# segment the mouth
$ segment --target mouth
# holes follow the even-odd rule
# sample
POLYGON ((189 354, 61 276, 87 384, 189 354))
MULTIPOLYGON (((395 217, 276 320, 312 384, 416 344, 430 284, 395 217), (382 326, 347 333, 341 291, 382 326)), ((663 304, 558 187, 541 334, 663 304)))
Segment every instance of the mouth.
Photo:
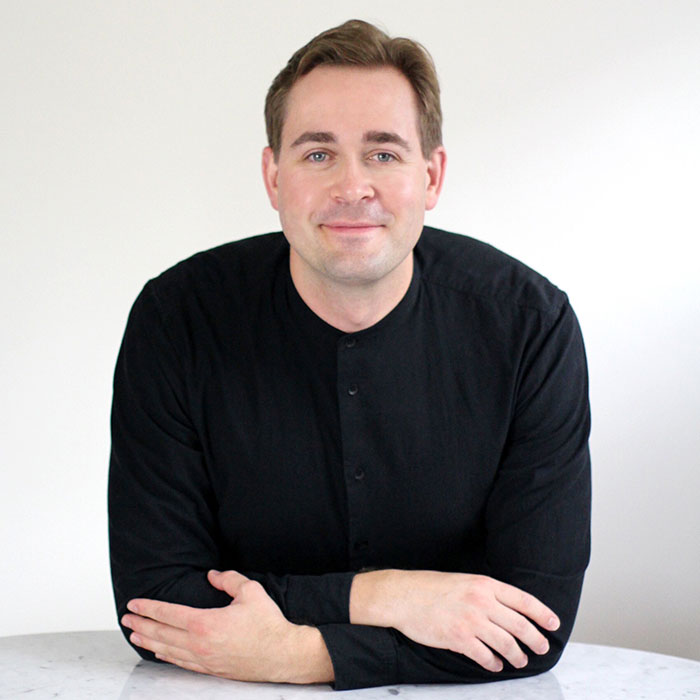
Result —
POLYGON ((334 233, 342 234, 357 235, 364 233, 370 233, 383 226, 372 222, 344 222, 330 222, 321 224, 324 228, 328 229, 334 233))

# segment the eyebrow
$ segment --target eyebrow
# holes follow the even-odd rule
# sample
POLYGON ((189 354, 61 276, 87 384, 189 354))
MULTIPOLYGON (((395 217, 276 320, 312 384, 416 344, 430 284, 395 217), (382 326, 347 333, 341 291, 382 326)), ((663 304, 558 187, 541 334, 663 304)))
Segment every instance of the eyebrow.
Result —
MULTIPOLYGON (((363 136, 363 142, 368 143, 376 143, 380 144, 389 143, 397 145, 405 150, 410 152, 411 148, 407 141, 394 132, 382 131, 368 131, 363 136)), ((308 143, 337 143, 337 138, 332 132, 318 131, 307 131, 300 135, 291 145, 292 148, 308 143)))
POLYGON ((337 140, 334 134, 330 132, 324 132, 316 131, 318 132, 307 131, 297 138, 291 145, 292 148, 309 142, 322 143, 335 143, 337 140))
POLYGON ((378 144, 389 143, 394 144, 399 146, 405 150, 410 152, 411 148, 407 141, 394 132, 378 131, 372 131, 364 133, 363 141, 367 143, 380 143, 378 144))

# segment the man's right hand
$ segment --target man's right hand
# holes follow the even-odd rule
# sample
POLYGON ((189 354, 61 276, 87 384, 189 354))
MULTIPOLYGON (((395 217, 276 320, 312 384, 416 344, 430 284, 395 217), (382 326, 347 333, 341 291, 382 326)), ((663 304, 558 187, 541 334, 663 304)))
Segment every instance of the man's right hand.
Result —
POLYGON ((517 642, 521 642, 537 654, 545 654, 549 649, 548 641, 532 623, 550 631, 556 630, 560 624, 556 615, 535 597, 515 587, 486 576, 448 572, 390 569, 357 574, 353 580, 350 599, 350 623, 395 628, 411 639, 423 645, 451 650, 465 655, 486 669, 495 672, 502 671, 503 663, 492 651, 497 652, 516 668, 523 668, 529 660, 517 642))

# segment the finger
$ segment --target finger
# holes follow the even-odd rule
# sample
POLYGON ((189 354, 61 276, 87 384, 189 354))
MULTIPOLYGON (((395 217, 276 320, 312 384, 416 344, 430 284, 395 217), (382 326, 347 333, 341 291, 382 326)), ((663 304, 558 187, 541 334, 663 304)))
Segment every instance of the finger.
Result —
POLYGON ((466 656, 474 661, 485 669, 492 672, 500 672, 503 668, 503 662, 481 641, 474 637, 469 641, 461 651, 466 656))
POLYGON ((522 668, 526 666, 528 662, 528 658, 522 650, 512 635, 496 624, 489 622, 484 627, 478 634, 478 638, 491 649, 499 654, 515 668, 522 668))
POLYGON ((493 623, 501 628, 511 636, 519 640, 537 654, 546 654, 549 650, 549 643, 546 637, 524 616, 505 606, 501 606, 489 613, 489 618, 493 623))
POLYGON ((211 672, 203 666, 197 663, 179 658, 171 657, 161 654, 156 654, 156 658, 160 660, 180 667, 187 670, 205 674, 211 674, 211 672))
POLYGON ((188 663, 198 663, 197 657, 186 649, 178 648, 134 632, 130 637, 130 641, 135 645, 152 652, 157 656, 159 655, 169 658, 179 659, 188 663))
POLYGON ((136 615, 131 615, 127 614, 122 619, 122 624, 133 631, 139 638, 147 638, 167 645, 171 647, 182 648, 187 648, 188 644, 189 634, 184 630, 143 617, 136 615))
POLYGON ((142 617, 147 617, 174 627, 182 629, 188 629, 188 625, 193 612, 200 612, 202 611, 187 606, 148 599, 134 599, 127 604, 128 610, 142 617))
POLYGON ((232 597, 235 597, 238 593, 241 585, 250 579, 236 571, 231 570, 223 572, 213 570, 208 573, 208 579, 211 585, 219 590, 224 591, 232 597))
POLYGON ((543 628, 552 631, 558 629, 560 622, 555 613, 534 596, 516 587, 504 583, 500 583, 495 592, 497 600, 508 607, 525 616, 532 620, 543 628))

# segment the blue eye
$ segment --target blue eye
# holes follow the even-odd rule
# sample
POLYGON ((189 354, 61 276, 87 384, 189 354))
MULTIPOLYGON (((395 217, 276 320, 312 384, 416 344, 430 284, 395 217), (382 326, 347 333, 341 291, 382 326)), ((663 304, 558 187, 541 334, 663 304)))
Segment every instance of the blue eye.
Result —
POLYGON ((396 158, 390 153, 383 152, 375 154, 378 161, 382 163, 386 163, 390 162, 396 158))
POLYGON ((313 152, 307 156, 307 159, 315 163, 321 163, 325 161, 327 157, 327 154, 322 152, 313 152))

